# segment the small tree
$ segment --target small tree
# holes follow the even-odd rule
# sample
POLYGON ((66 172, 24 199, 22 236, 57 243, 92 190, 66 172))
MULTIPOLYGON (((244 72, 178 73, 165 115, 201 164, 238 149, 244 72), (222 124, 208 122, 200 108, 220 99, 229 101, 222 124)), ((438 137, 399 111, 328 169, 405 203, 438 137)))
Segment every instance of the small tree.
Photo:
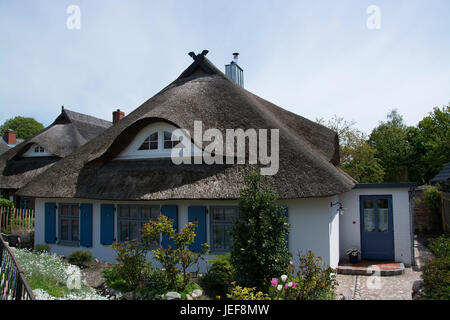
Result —
POLYGON ((238 284, 247 287, 255 287, 259 290, 266 290, 270 279, 284 273, 288 268, 291 257, 286 245, 286 236, 289 231, 289 227, 283 208, 277 204, 277 194, 268 186, 267 179, 256 172, 252 172, 245 177, 247 187, 240 191, 239 208, 240 219, 236 221, 231 232, 233 239, 231 250, 231 262, 235 270, 238 284))
POLYGON ((159 234, 166 235, 170 240, 174 240, 176 246, 176 250, 169 245, 168 248, 164 248, 159 244, 158 248, 152 250, 155 259, 161 263, 166 273, 170 283, 175 289, 177 286, 177 278, 179 271, 177 267, 178 263, 181 267, 183 280, 181 289, 184 289, 190 280, 187 270, 193 264, 198 263, 204 254, 208 253, 209 249, 208 245, 204 243, 202 253, 195 253, 186 248, 194 242, 196 224, 189 222, 179 233, 175 233, 172 220, 162 214, 156 221, 150 221, 143 226, 142 231, 142 238, 145 246, 149 249, 154 246, 155 242, 159 242, 159 234))

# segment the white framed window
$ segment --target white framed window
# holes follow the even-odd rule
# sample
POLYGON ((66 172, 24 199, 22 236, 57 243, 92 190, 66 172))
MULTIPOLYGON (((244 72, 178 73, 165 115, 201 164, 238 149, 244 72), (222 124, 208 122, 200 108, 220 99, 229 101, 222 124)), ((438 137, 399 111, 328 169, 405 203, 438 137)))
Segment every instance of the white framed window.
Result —
POLYGON ((210 226, 211 244, 211 248, 213 252, 226 252, 230 250, 232 242, 231 231, 234 222, 239 218, 238 207, 234 206, 212 206, 210 209, 211 214, 210 217, 210 226))
POLYGON ((175 135, 174 132, 178 128, 168 123, 162 122, 156 122, 142 129, 133 140, 115 159, 134 159, 157 158, 171 158, 173 149, 180 149, 180 155, 185 143, 191 147, 191 154, 194 155, 194 148, 199 149, 193 145, 188 136, 184 135, 175 135))
POLYGON ((28 149, 22 156, 23 157, 39 157, 52 156, 52 153, 49 152, 43 147, 38 144, 32 144, 28 149))
MULTIPOLYGON (((142 229, 143 225, 151 220, 156 220, 160 214, 160 206, 156 205, 151 206, 133 205, 118 205, 119 212, 118 217, 118 225, 119 241, 122 242, 127 241, 131 241, 136 239, 140 241, 141 239, 141 234, 140 230, 142 229)), ((154 244, 156 247, 158 243, 155 242, 154 244)))

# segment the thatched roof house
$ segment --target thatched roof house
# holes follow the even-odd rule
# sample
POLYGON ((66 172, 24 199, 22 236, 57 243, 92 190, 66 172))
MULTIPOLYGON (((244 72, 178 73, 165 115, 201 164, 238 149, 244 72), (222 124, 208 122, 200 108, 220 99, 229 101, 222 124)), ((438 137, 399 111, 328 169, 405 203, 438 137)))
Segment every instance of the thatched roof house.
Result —
POLYGON ((61 113, 50 126, 5 152, 0 157, 0 189, 18 189, 25 185, 33 179, 53 165, 54 163, 68 155, 112 125, 111 122, 62 108, 61 113))
POLYGON ((237 85, 216 68, 203 54, 193 56, 194 61, 176 80, 132 112, 118 123, 51 168, 47 173, 20 190, 20 194, 38 197, 52 197, 131 200, 170 199, 233 199, 238 198, 247 166, 241 165, 175 165, 168 159, 115 160, 116 156, 128 146, 141 129, 154 122, 163 121, 192 131, 194 120, 203 121, 204 130, 217 127, 225 136, 225 129, 230 128, 280 129, 280 170, 269 180, 282 199, 329 196, 351 190, 355 181, 335 166, 339 163, 339 146, 337 134, 325 127, 279 107, 257 96, 237 85))
MULTIPOLYGON (((163 214, 169 217, 178 229, 188 222, 196 222, 196 238, 190 249, 200 251, 202 243, 209 243, 214 254, 226 252, 231 244, 230 232, 234 218, 239 218, 238 193, 244 186, 244 175, 251 169, 249 164, 207 164, 203 155, 198 163, 175 164, 173 155, 178 145, 191 146, 202 154, 201 142, 195 138, 195 121, 201 121, 204 133, 208 130, 226 136, 228 129, 279 129, 279 167, 275 174, 268 176, 269 183, 277 193, 291 226, 287 246, 295 258, 299 251, 312 250, 333 268, 338 267, 339 259, 346 258, 346 249, 353 247, 361 249, 363 258, 393 260, 410 264, 411 250, 409 186, 399 185, 359 185, 339 168, 339 144, 336 132, 277 106, 243 89, 243 70, 237 63, 237 52, 233 62, 226 66, 227 77, 205 57, 207 50, 197 55, 190 53, 194 61, 177 79, 117 123, 53 165, 18 191, 20 195, 36 197, 35 243, 49 243, 53 253, 67 255, 83 246, 99 259, 114 262, 116 257, 110 245, 115 241, 138 238, 142 224, 163 214), (179 127, 194 133, 194 139, 188 135, 179 140, 175 133, 179 127)), ((168 241, 161 236, 161 246, 168 247, 168 241)), ((270 134, 269 145, 274 140, 270 134)), ((205 153, 211 152, 206 145, 205 153)))

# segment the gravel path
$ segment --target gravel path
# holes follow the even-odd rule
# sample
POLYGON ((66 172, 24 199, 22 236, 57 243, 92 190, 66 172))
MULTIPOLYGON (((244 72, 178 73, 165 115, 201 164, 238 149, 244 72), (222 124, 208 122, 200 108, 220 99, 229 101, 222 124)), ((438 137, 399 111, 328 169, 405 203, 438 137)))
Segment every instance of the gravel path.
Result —
POLYGON ((416 237, 415 242, 415 252, 416 266, 405 268, 404 274, 397 276, 382 277, 368 276, 343 275, 337 274, 337 280, 339 284, 336 290, 337 294, 343 294, 355 300, 412 300, 411 294, 413 282, 421 278, 421 268, 425 260, 432 257, 431 253, 416 237))

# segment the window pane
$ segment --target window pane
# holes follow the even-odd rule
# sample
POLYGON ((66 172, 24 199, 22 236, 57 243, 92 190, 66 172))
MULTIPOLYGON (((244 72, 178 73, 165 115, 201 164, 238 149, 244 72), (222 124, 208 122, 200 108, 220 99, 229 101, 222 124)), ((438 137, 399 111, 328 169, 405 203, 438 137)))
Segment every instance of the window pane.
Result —
POLYGON ((72 241, 79 241, 79 220, 75 219, 73 219, 72 222, 72 241))
POLYGON ((224 219, 224 208, 219 208, 215 207, 214 209, 213 207, 213 220, 218 220, 220 221, 224 219))
POLYGON ((172 149, 172 141, 166 141, 165 139, 164 144, 164 149, 172 149))
POLYGON ((119 207, 120 209, 120 217, 126 218, 130 216, 129 209, 129 207, 121 207, 123 206, 119 207))
POLYGON ((119 225, 120 241, 123 242, 127 240, 129 240, 129 222, 127 221, 121 221, 120 220, 119 225))
POLYGON ((164 140, 167 141, 171 141, 172 137, 172 133, 165 131, 164 134, 164 140))
POLYGON ((134 221, 130 221, 132 222, 129 222, 129 240, 135 240, 139 239, 140 229, 139 231, 140 225, 140 223, 134 221))
POLYGON ((389 231, 388 212, 388 200, 386 199, 379 199, 377 200, 378 210, 378 231, 381 232, 387 232, 389 231))
POLYGON ((218 249, 224 249, 224 226, 220 225, 214 225, 212 226, 213 232, 213 238, 212 240, 213 244, 213 248, 218 249))
POLYGON ((138 207, 132 206, 134 207, 129 207, 129 217, 132 218, 139 218, 139 214, 138 207))
POLYGON ((237 212, 236 208, 225 208, 224 211, 224 218, 225 220, 230 222, 235 221, 233 220, 237 218, 237 212))
POLYGON ((160 210, 158 206, 154 206, 150 207, 142 207, 142 219, 147 220, 145 221, 152 220, 156 220, 159 215, 160 210))
POLYGON ((61 215, 64 216, 69 216, 69 214, 70 206, 66 205, 61 205, 61 215))
POLYGON ((69 240, 69 220, 65 219, 61 219, 61 240, 69 240))
POLYGON ((224 242, 225 248, 226 250, 230 249, 232 244, 232 240, 233 240, 231 235, 232 225, 227 225, 225 226, 224 237, 224 242))
POLYGON ((77 205, 73 205, 72 208, 72 216, 74 217, 78 217, 79 215, 79 206, 77 205))
POLYGON ((158 149, 158 142, 156 141, 154 142, 150 142, 150 150, 154 150, 158 149))
POLYGON ((156 141, 157 143, 158 139, 158 132, 154 132, 156 133, 151 134, 149 138, 151 139, 148 139, 152 142, 156 141))
POLYGON ((144 141, 140 147, 139 146, 138 150, 149 150, 150 146, 149 147, 149 143, 146 139, 146 141, 144 141))
POLYGON ((375 230, 375 219, 374 204, 374 200, 372 199, 368 199, 364 200, 364 228, 365 232, 374 232, 375 230))

